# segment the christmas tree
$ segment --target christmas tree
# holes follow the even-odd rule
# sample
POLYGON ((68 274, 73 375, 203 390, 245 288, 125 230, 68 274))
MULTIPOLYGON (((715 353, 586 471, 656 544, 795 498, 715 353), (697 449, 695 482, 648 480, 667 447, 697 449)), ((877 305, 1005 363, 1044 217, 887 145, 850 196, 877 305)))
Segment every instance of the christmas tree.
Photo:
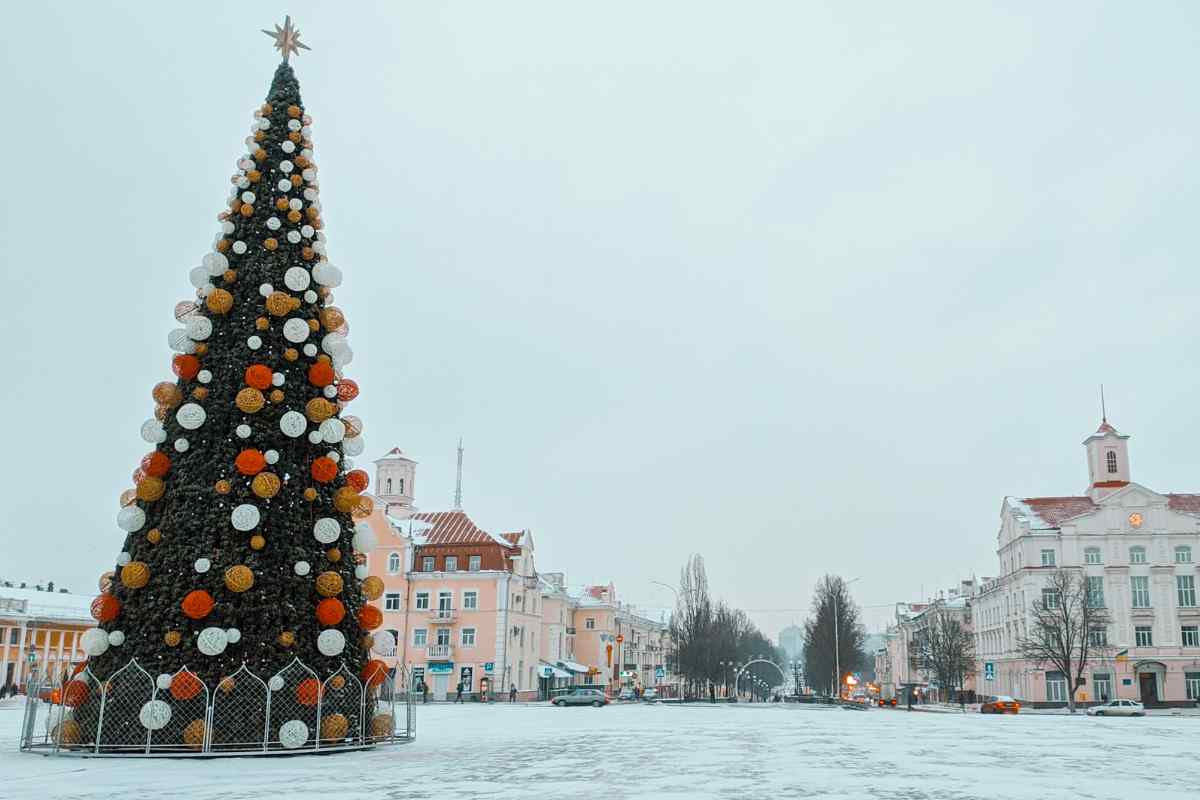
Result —
MULTIPOLYGON (((89 671, 64 686, 65 704, 74 709, 62 739, 93 742, 101 695, 113 693, 131 659, 155 680, 161 703, 123 721, 105 712, 103 742, 139 744, 151 729, 162 740, 194 745, 203 739, 207 696, 254 690, 253 681, 237 679, 243 665, 264 681, 280 673, 295 683, 295 713, 273 713, 269 739, 287 743, 296 730, 280 729, 308 713, 306 728, 316 724, 310 710, 332 687, 345 692, 342 721, 322 720, 322 736, 336 739, 358 715, 359 681, 369 686, 381 680, 386 666, 370 657, 382 613, 366 601, 379 597, 383 583, 366 575, 365 555, 372 543, 365 527, 355 526, 371 512, 367 472, 352 468, 352 457, 362 453, 361 421, 342 412, 359 390, 342 372, 352 357, 343 313, 331 303, 342 273, 328 260, 309 118, 287 55, 303 47, 289 22, 273 34, 284 57, 254 118, 213 247, 190 274, 197 298, 175 306, 179 326, 168 335, 174 379, 153 386, 154 416, 142 425, 141 436, 154 446, 134 472, 134 487, 123 494, 117 523, 125 533, 124 545, 92 608, 99 625, 82 636, 89 671)), ((263 740, 262 723, 248 723, 244 741, 263 740)), ((377 649, 393 643, 386 633, 377 649)))

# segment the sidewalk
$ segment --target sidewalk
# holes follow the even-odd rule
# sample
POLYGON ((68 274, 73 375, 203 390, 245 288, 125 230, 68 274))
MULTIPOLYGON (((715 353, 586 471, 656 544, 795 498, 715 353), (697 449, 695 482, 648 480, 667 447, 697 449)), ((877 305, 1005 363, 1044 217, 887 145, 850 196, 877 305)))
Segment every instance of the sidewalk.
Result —
MULTIPOLYGON (((1200 718, 1200 709, 1194 708, 1166 708, 1164 709, 1146 709, 1146 716, 1191 717, 1200 718)), ((935 703, 913 704, 912 710, 928 713, 963 713, 963 709, 958 705, 935 703)), ((1041 709, 1022 706, 1019 713, 1023 715, 1045 715, 1072 716, 1070 712, 1066 707, 1041 709)), ((965 713, 979 714, 980 704, 976 703, 965 705, 965 713)), ((1086 716, 1085 708, 1078 708, 1074 716, 1086 716)), ((895 710, 906 710, 906 706, 898 705, 895 710)))

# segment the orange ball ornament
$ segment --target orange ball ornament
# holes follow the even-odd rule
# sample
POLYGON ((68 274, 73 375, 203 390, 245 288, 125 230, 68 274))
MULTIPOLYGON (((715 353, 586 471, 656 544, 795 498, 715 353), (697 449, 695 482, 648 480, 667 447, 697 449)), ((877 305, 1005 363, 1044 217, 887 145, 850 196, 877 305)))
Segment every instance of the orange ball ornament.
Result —
POLYGON ((320 311, 320 320, 323 327, 329 331, 333 331, 339 328, 346 321, 343 312, 338 308, 334 306, 328 306, 320 311))
POLYGON ((370 631, 379 627, 383 621, 383 615, 379 608, 373 605, 368 604, 361 607, 357 615, 358 622, 363 630, 370 631))
POLYGON ((331 626, 336 625, 341 622, 345 615, 345 608, 341 601, 336 598, 331 597, 324 599, 317 604, 316 611, 316 616, 319 623, 326 626, 331 626))
POLYGON ((318 702, 322 695, 323 691, 321 683, 315 678, 310 677, 300 682, 296 689, 296 698, 299 703, 305 706, 315 706, 318 702))
POLYGON ((223 315, 229 312, 233 305, 233 296, 229 291, 222 288, 217 288, 212 290, 206 299, 206 307, 214 313, 223 315))
POLYGON ((345 715, 338 713, 323 715, 321 722, 320 729, 321 738, 327 740, 339 741, 345 738, 347 734, 349 726, 349 722, 345 715))
POLYGON ((280 291, 274 291, 268 295, 265 301, 265 307, 269 314, 273 316, 283 316, 289 313, 293 307, 293 298, 289 295, 280 291))
POLYGON ((232 487, 230 481, 224 479, 220 479, 214 484, 214 489, 218 494, 225 495, 231 491, 232 487))
POLYGON ((164 633, 164 641, 168 646, 173 647, 177 646, 181 643, 182 637, 181 631, 171 630, 164 633))
POLYGON ((363 492, 368 488, 369 482, 369 474, 364 470, 356 469, 346 474, 346 483, 358 492, 363 492))
POLYGON ((176 375, 185 380, 192 380, 198 374, 200 367, 199 359, 193 355, 187 354, 180 354, 173 357, 172 364, 172 370, 176 375))
POLYGON ((292 104, 287 108, 287 113, 290 118, 299 118, 301 115, 301 110, 299 106, 292 104))
POLYGON ((325 554, 327 559, 332 563, 336 563, 340 561, 342 556, 340 549, 334 547, 327 550, 325 554))
POLYGON ((212 610, 214 606, 214 601, 211 595, 205 590, 193 590, 187 594, 181 602, 181 606, 184 614, 191 619, 196 620, 205 618, 212 610))
POLYGON ((256 449, 249 448, 241 451, 235 459, 235 466, 239 473, 243 475, 250 476, 256 475, 264 469, 266 465, 265 457, 262 452, 256 449))
POLYGON ((338 468, 336 463, 331 459, 325 456, 321 456, 313 460, 310 471, 313 479, 321 483, 327 483, 333 480, 337 476, 338 468))
POLYGON ((90 691, 88 684, 84 681, 80 680, 70 680, 65 685, 62 694, 62 703, 67 706, 73 708, 79 707, 85 703, 89 697, 90 691))
POLYGON ((246 368, 244 375, 245 383, 250 387, 261 390, 267 390, 272 384, 273 376, 273 372, 270 367, 262 364, 254 364, 246 368))
POLYGON ((332 365, 323 361, 318 361, 310 366, 308 370, 308 379, 311 384, 318 387, 325 387, 332 383, 335 377, 332 365))
POLYGON ((161 541, 162 537, 161 531, 157 528, 154 528, 147 532, 146 539, 151 544, 157 544, 161 541))
POLYGON ((165 484, 160 478, 150 477, 146 477, 136 485, 136 495, 138 499, 148 502, 152 502, 156 501, 162 497, 165 491, 165 484))
POLYGON ((267 238, 264 242, 264 246, 267 250, 272 251, 276 250, 278 246, 278 241, 274 238, 267 238))
POLYGON ((316 500, 318 495, 317 491, 311 487, 307 487, 303 492, 303 496, 305 500, 311 502, 316 500))
POLYGON ((251 387, 247 387, 238 392, 235 402, 238 409, 246 413, 255 413, 263 408, 266 400, 258 389, 251 387))
POLYGON ((244 592, 250 589, 254 584, 254 575, 251 569, 244 565, 234 565, 225 570, 224 577, 224 581, 226 588, 233 592, 238 593, 244 592))
POLYGON ((331 571, 327 571, 321 573, 317 578, 315 583, 317 592, 324 597, 332 597, 340 593, 344 587, 343 579, 337 572, 331 571))
POLYGON ((150 572, 148 565, 140 561, 132 561, 121 568, 120 576, 122 585, 129 589, 136 589, 144 587, 149 582, 150 572))
POLYGON ((173 698, 178 701, 190 700, 200 694, 204 687, 199 678, 190 672, 181 672, 173 676, 170 686, 170 693, 173 698))
POLYGON ((291 631, 283 631, 278 635, 277 640, 278 644, 284 647, 290 647, 294 645, 296 641, 295 633, 291 631))
POLYGON ((172 408, 182 402, 183 394, 180 388, 174 383, 163 381, 155 385, 152 390, 152 396, 156 403, 160 406, 168 408, 172 408))
POLYGON ((261 550, 265 547, 266 541, 264 537, 258 534, 251 536, 249 543, 251 548, 256 551, 261 550))
POLYGON ((194 750, 202 748, 204 742, 206 730, 204 719, 195 719, 185 727, 182 736, 183 742, 194 750))
POLYGON ((386 663, 378 659, 372 659, 365 664, 361 672, 360 676, 364 684, 369 687, 379 686, 387 676, 387 667, 386 663))
POLYGON ((357 507, 361 495, 349 486, 343 486, 336 490, 334 494, 333 502, 335 509, 344 513, 350 513, 357 507))
POLYGON ((141 461, 141 469, 148 476, 159 478, 164 477, 169 471, 171 464, 170 458, 164 453, 158 451, 154 451, 146 455, 141 461))
POLYGON ((112 595, 106 594, 100 594, 92 602, 90 608, 91 615, 100 623, 106 623, 116 619, 120 612, 121 606, 119 599, 112 595))

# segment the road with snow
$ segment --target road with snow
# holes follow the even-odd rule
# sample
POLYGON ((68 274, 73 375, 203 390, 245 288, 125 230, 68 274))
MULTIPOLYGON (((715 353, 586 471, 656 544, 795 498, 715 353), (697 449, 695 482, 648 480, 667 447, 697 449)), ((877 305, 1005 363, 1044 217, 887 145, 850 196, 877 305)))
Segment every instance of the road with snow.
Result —
POLYGON ((621 706, 557 709, 542 705, 432 705, 418 708, 418 742, 375 752, 273 758, 118 760, 41 757, 16 752, 20 708, 6 704, 0 710, 0 795, 4 800, 98 798, 166 798, 228 800, 283 795, 287 800, 508 798, 604 798, 608 800, 643 798, 897 798, 912 800, 984 798, 1104 798, 1173 800, 1200 797, 1200 769, 1196 757, 1200 718, 1102 719, 1046 715, 1002 716, 913 713, 896 710, 849 711, 835 708, 773 705, 707 706, 621 706))

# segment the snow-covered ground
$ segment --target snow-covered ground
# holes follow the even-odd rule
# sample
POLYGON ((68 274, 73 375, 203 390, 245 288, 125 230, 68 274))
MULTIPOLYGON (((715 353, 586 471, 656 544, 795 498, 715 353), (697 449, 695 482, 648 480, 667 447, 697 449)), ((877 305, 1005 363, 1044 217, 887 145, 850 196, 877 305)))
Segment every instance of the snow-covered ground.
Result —
POLYGON ((50 758, 16 752, 20 707, 0 706, 0 796, 3 800, 94 798, 166 798, 216 800, 280 797, 286 800, 473 798, 539 800, 543 798, 772 798, 955 798, 1106 798, 1167 800, 1200 797, 1200 767, 1196 758, 1200 719, 1189 717, 1106 719, 1041 715, 995 716, 913 713, 896 710, 849 711, 835 708, 770 705, 712 706, 622 706, 558 709, 542 705, 431 705, 418 708, 418 740, 411 745, 371 752, 277 758, 133 760, 50 758))

